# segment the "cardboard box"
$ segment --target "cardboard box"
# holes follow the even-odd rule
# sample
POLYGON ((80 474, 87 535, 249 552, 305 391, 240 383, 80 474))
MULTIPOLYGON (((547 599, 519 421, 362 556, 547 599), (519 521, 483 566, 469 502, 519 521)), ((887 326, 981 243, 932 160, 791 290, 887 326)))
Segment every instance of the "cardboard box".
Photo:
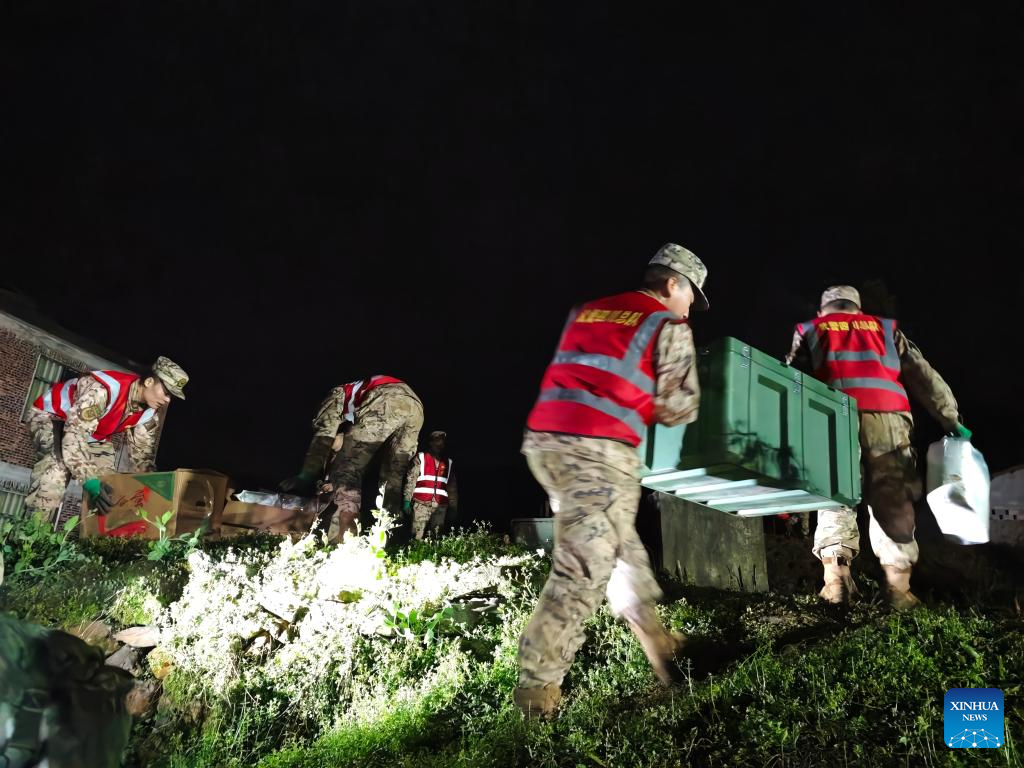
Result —
POLYGON ((136 474, 111 474, 99 478, 113 489, 114 504, 106 516, 99 516, 91 512, 87 493, 83 501, 83 516, 80 533, 84 537, 138 535, 152 540, 159 537, 157 528, 140 519, 137 512, 142 509, 150 520, 155 520, 168 511, 174 513, 167 524, 167 535, 171 537, 195 531, 209 518, 211 533, 219 530, 227 492, 227 476, 211 470, 197 469, 179 469, 174 471, 136 474))
POLYGON ((232 500, 226 503, 221 519, 222 525, 222 536, 257 531, 279 534, 305 534, 310 531, 319 514, 319 506, 314 499, 306 508, 285 508, 232 500))

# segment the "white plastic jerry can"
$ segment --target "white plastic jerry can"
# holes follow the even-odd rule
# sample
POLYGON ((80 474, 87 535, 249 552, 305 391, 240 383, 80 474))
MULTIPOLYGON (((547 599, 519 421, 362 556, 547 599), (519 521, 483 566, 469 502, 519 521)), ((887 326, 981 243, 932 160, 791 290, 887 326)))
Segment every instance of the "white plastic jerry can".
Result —
POLYGON ((942 532, 962 544, 976 544, 989 542, 990 500, 990 474, 983 456, 967 439, 948 436, 930 446, 927 455, 927 501, 942 532))

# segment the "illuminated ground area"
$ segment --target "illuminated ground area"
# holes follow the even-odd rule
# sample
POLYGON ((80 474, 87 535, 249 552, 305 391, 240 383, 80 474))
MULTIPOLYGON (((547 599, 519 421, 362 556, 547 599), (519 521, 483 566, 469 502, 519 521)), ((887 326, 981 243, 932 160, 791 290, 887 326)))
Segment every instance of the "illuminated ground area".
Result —
POLYGON ((866 600, 846 615, 825 609, 809 595, 739 595, 670 585, 664 618, 694 638, 686 685, 672 691, 659 688, 631 634, 603 611, 589 624, 588 639, 566 681, 564 709, 553 725, 526 725, 509 701, 516 677, 516 642, 548 567, 545 559, 478 532, 400 551, 380 550, 375 535, 333 549, 266 538, 208 545, 205 551, 148 562, 137 544, 106 543, 44 571, 10 575, 0 594, 4 609, 49 626, 71 626, 97 617, 119 626, 156 623, 161 629, 159 647, 149 653, 142 676, 163 675, 159 707, 135 724, 129 765, 302 767, 317 766, 455 766, 886 765, 952 765, 968 756, 943 744, 942 695, 950 687, 999 687, 1006 697, 1006 744, 999 748, 970 750, 971 764, 1017 765, 1024 736, 1020 698, 1024 651, 1020 619, 1011 605, 983 596, 956 606, 938 603, 911 615, 893 616, 876 602, 871 583, 863 583, 866 600))

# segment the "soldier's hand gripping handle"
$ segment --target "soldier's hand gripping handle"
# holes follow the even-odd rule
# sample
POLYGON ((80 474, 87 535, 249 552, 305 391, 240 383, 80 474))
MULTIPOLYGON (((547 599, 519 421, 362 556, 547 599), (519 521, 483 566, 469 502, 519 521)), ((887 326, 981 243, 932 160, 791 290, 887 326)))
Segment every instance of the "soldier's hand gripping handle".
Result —
POLYGON ((301 474, 285 479, 279 484, 278 489, 281 493, 303 496, 308 496, 312 495, 314 487, 314 478, 301 474))
POLYGON ((954 433, 950 436, 961 438, 966 440, 970 440, 973 436, 973 432, 967 428, 962 424, 957 424, 954 433))
POLYGON ((87 479, 83 486, 83 490, 90 495, 90 504, 96 511, 99 515, 106 515, 114 504, 113 493, 113 489, 107 483, 103 483, 96 477, 87 479))
POLYGON ((304 460, 302 469, 298 475, 283 481, 278 487, 281 492, 308 496, 312 494, 315 481, 323 476, 328 457, 332 448, 333 438, 328 436, 314 436, 304 460))

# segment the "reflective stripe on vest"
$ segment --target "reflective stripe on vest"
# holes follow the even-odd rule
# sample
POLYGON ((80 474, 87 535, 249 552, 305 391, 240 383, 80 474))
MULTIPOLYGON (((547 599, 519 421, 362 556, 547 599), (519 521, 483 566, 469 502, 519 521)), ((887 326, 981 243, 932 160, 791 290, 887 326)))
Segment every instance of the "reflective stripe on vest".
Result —
POLYGON ((92 371, 91 375, 105 385, 108 390, 108 403, 106 408, 98 421, 102 421, 109 414, 118 402, 120 398, 122 388, 121 383, 103 371, 92 371))
MULTIPOLYGON (((551 364, 578 365, 595 369, 618 376, 652 397, 656 389, 655 379, 640 369, 641 358, 663 323, 678 318, 673 312, 661 311, 650 314, 637 330, 630 341, 625 355, 621 358, 602 354, 567 351, 557 351, 551 364)), ((644 436, 646 424, 636 411, 620 405, 609 399, 581 389, 567 389, 555 386, 541 391, 537 402, 570 402, 587 406, 626 424, 639 440, 644 436)), ((575 321, 576 314, 570 316, 567 328, 575 321)))
POLYGON ((130 406, 129 400, 132 386, 140 380, 138 376, 133 374, 124 374, 114 371, 95 371, 91 373, 108 391, 108 404, 93 433, 93 438, 98 441, 105 441, 114 434, 123 432, 145 421, 149 421, 155 414, 148 408, 126 414, 130 406))
POLYGON ((360 380, 344 385, 345 399, 342 410, 342 418, 347 421, 355 423, 355 412, 362 404, 368 394, 377 387, 392 384, 405 384, 402 380, 386 375, 376 375, 367 380, 360 380))
POLYGON ((364 380, 360 380, 345 385, 345 399, 342 416, 344 420, 354 423, 355 419, 356 401, 358 395, 364 383, 364 380))
MULTIPOLYGON (((864 350, 829 350, 819 334, 819 325, 814 321, 799 323, 797 328, 808 348, 816 377, 826 382, 830 386, 853 395, 858 401, 858 405, 862 410, 901 411, 911 409, 905 388, 898 380, 901 366, 895 340, 896 324, 894 320, 864 315, 865 321, 878 322, 881 326, 884 354, 872 349, 864 350), (842 364, 866 363, 875 365, 889 373, 890 377, 858 375, 848 366, 842 364)), ((834 322, 821 318, 820 324, 833 323, 833 329, 825 329, 825 333, 835 333, 834 322)), ((852 333, 865 333, 869 331, 854 327, 852 333)), ((839 321, 845 325, 858 321, 846 319, 839 321)), ((877 335, 877 330, 869 332, 877 335)), ((870 365, 864 374, 871 370, 870 365)), ((841 333, 851 332, 844 329, 841 333)), ((835 313, 841 316, 846 313, 835 313)))
POLYGON ((802 336, 807 344, 815 371, 820 369, 825 361, 866 362, 877 362, 886 368, 897 371, 901 369, 898 353, 895 343, 895 325, 894 320, 879 318, 883 329, 883 335, 886 351, 884 355, 880 355, 876 352, 871 350, 859 351, 830 351, 823 354, 814 322, 800 323, 798 327, 802 336))
POLYGON ((427 453, 421 452, 418 456, 420 471, 413 494, 414 499, 426 503, 434 501, 448 501, 447 485, 453 469, 454 461, 442 459, 446 466, 446 474, 442 475, 436 474, 438 460, 431 456, 434 474, 429 474, 427 467, 427 453))
POLYGON ((864 389, 879 389, 894 392, 906 396, 906 390, 901 384, 886 379, 865 377, 859 377, 857 378, 851 378, 833 379, 828 384, 834 388, 843 390, 859 388, 864 389))
MULTIPOLYGON (((41 404, 41 410, 50 413, 55 413, 58 411, 54 408, 53 401, 53 388, 51 388, 43 394, 41 404)), ((65 414, 67 409, 62 409, 65 414)))
POLYGON ((54 384, 35 400, 33 407, 65 420, 73 402, 73 391, 77 388, 78 378, 62 382, 58 382, 54 384), (59 393, 59 399, 56 406, 53 401, 54 393, 59 393))
MULTIPOLYGON (((126 385, 106 371, 91 371, 90 375, 106 389, 108 401, 105 410, 97 417, 97 426, 90 438, 90 442, 95 443, 104 441, 114 434, 150 421, 157 415, 156 409, 148 408, 125 415, 129 390, 124 389, 126 385)), ((37 399, 33 406, 65 421, 76 399, 77 387, 80 380, 76 378, 55 384, 37 399), (58 402, 54 403, 54 394, 58 395, 58 402)), ((124 374, 129 385, 139 378, 132 374, 124 374)))
POLYGON ((156 414, 156 410, 152 408, 146 408, 142 413, 139 419, 134 426, 137 426, 148 422, 154 418, 156 414))
POLYGON ((617 404, 606 398, 598 396, 584 390, 574 390, 558 388, 543 389, 538 398, 538 402, 548 402, 552 401, 571 402, 590 407, 624 423, 640 438, 644 435, 646 426, 640 416, 636 411, 617 404))
POLYGON ((60 398, 60 409, 63 414, 67 414, 70 410, 72 401, 71 394, 72 389, 77 388, 78 378, 67 381, 61 389, 60 398))

